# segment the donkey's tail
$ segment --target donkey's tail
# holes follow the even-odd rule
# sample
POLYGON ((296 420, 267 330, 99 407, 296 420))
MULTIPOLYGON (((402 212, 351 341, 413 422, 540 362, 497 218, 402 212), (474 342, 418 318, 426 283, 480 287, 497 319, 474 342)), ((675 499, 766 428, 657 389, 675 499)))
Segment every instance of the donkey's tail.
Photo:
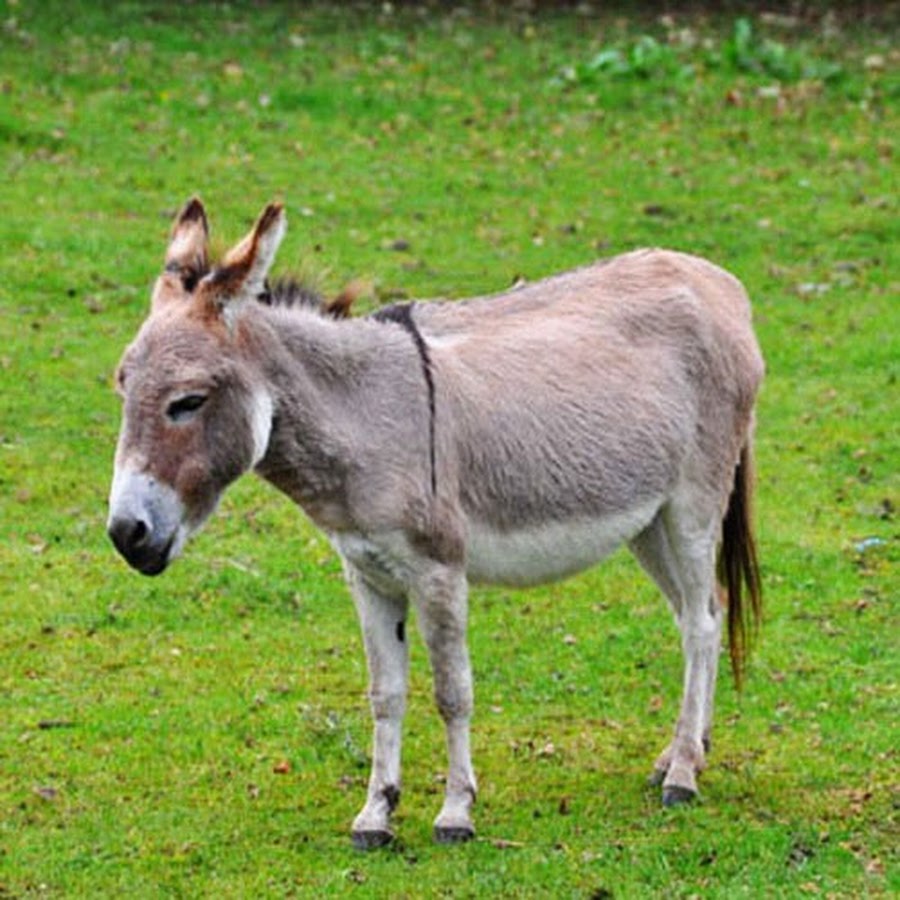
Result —
POLYGON ((761 582, 752 527, 751 504, 753 489, 753 468, 749 445, 743 448, 735 473, 734 483, 722 529, 722 538, 717 565, 718 579, 727 592, 728 641, 732 668, 736 685, 740 690, 745 665, 753 638, 758 630, 762 612, 762 599, 761 582))

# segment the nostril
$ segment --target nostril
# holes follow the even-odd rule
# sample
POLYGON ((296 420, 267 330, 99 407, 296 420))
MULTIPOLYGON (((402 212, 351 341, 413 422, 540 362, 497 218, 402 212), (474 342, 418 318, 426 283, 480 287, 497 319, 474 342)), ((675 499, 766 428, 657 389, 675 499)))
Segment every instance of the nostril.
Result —
POLYGON ((137 547, 141 546, 144 542, 148 535, 149 529, 146 523, 142 520, 135 520, 130 537, 132 546, 137 547))
POLYGON ((137 518, 116 518, 110 524, 108 529, 111 540, 122 555, 129 559, 136 552, 141 550, 147 543, 152 535, 147 521, 137 518))

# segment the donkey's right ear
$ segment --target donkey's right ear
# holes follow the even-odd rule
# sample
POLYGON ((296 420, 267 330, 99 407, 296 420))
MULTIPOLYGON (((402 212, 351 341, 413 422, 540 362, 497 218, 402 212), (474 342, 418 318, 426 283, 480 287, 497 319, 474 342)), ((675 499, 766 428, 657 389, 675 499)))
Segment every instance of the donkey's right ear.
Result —
POLYGON ((185 289, 190 293, 201 278, 209 271, 208 250, 209 227, 204 207, 199 198, 195 196, 187 202, 174 221, 170 239, 165 258, 165 270, 179 276, 185 289))

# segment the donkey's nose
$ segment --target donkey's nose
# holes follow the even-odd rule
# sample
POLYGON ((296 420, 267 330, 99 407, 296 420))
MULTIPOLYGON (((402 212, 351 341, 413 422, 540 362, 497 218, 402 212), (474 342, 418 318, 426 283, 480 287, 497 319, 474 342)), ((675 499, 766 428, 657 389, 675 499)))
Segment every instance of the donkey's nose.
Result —
POLYGON ((108 533, 116 548, 131 566, 146 575, 157 575, 167 567, 175 536, 169 537, 165 534, 155 535, 151 522, 142 517, 114 516, 108 524, 108 533))
POLYGON ((108 524, 108 533, 117 550, 129 561, 136 557, 146 545, 150 532, 150 527, 148 522, 140 518, 116 517, 108 524))
POLYGON ((112 542, 131 567, 145 575, 157 575, 167 568, 183 536, 183 507, 175 491, 160 483, 152 476, 125 466, 117 466, 110 493, 107 531, 112 542))
POLYGON ((119 552, 133 568, 146 575, 158 575, 168 566, 175 539, 175 534, 169 536, 165 533, 158 534, 153 530, 152 522, 143 517, 115 516, 110 521, 108 527, 109 536, 119 552))

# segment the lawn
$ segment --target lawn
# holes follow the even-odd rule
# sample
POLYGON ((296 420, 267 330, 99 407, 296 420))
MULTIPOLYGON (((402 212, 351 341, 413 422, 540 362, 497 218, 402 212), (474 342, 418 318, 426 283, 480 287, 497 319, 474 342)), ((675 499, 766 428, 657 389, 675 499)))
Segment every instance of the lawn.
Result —
POLYGON ((557 8, 528 13, 433 4, 121 3, 6 2, 0 14, 0 593, 0 897, 567 896, 582 897, 888 896, 900 892, 897 851, 900 774, 897 751, 900 565, 900 211, 897 198, 900 73, 896 4, 867 19, 818 11, 803 17, 688 14, 667 17, 557 8), (676 630, 660 596, 625 553, 577 579, 526 592, 480 588, 472 594, 471 646, 476 683, 473 753, 480 784, 476 841, 456 848, 432 845, 430 824, 440 805, 445 750, 422 646, 414 643, 397 844, 371 855, 352 850, 348 827, 364 796, 370 743, 365 668, 354 612, 330 546, 288 502, 251 477, 234 485, 214 520, 160 580, 132 574, 105 539, 105 505, 120 414, 111 379, 119 354, 145 315, 174 210, 195 191, 204 198, 220 246, 239 238, 269 199, 285 200, 290 225, 275 271, 299 271, 333 294, 354 278, 368 285, 363 310, 398 298, 482 294, 645 244, 705 254, 740 277, 750 291, 768 372, 758 411, 758 531, 768 611, 742 694, 722 675, 714 749, 695 806, 664 811, 645 778, 675 719, 682 671, 676 630))

